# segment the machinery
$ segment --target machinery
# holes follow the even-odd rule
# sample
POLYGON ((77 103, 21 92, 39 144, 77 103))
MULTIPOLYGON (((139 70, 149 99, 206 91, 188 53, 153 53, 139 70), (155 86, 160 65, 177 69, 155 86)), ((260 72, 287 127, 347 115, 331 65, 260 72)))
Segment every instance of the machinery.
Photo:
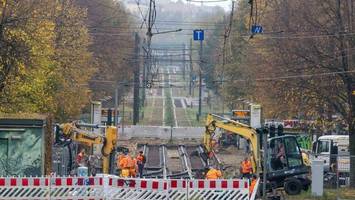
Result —
POLYGON ((203 142, 208 152, 213 151, 212 146, 212 140, 216 129, 219 128, 224 130, 232 134, 235 134, 240 136, 247 140, 251 148, 251 161, 254 174, 258 175, 262 178, 261 174, 266 173, 266 177, 267 189, 269 190, 283 187, 288 194, 293 195, 299 194, 302 189, 307 190, 311 182, 307 176, 309 173, 309 169, 303 162, 301 151, 295 137, 290 135, 277 136, 268 138, 267 147, 262 147, 260 136, 263 134, 267 134, 267 130, 255 129, 242 123, 212 114, 208 114, 206 121, 206 129, 203 142), (260 153, 267 149, 267 166, 263 166, 261 162, 264 159, 260 153), (281 148, 283 148, 284 155, 282 160, 277 156, 281 148))
POLYGON ((312 154, 312 159, 323 160, 324 162, 324 171, 326 175, 326 180, 332 184, 336 185, 337 178, 339 181, 340 185, 345 185, 349 184, 350 168, 350 164, 349 141, 349 135, 325 135, 320 137, 313 143, 312 154))
MULTIPOLYGON (((81 124, 73 122, 73 123, 56 124, 56 144, 67 146, 70 148, 69 144, 73 141, 89 147, 91 148, 94 144, 102 144, 101 152, 102 156, 102 170, 104 174, 108 174, 113 163, 112 159, 113 153, 116 147, 117 141, 117 128, 113 126, 103 127, 105 130, 105 135, 96 134, 90 131, 81 129, 81 127, 102 128, 97 125, 89 124, 81 124)), ((69 148, 69 156, 71 161, 71 151, 69 148)), ((69 168, 73 168, 70 165, 69 168)))

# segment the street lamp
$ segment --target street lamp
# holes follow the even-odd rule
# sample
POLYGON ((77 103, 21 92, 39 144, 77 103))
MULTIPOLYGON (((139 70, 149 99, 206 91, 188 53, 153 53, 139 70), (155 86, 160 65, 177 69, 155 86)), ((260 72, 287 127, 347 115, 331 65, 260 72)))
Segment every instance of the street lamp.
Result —
POLYGON ((159 32, 153 33, 152 32, 152 37, 153 35, 162 34, 171 33, 175 32, 179 32, 183 30, 184 29, 179 28, 181 29, 172 30, 159 32))

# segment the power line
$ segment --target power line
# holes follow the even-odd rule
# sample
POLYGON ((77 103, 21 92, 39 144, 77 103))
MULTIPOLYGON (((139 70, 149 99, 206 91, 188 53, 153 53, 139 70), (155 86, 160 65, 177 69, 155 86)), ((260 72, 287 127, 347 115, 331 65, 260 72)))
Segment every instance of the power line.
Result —
POLYGON ((215 80, 212 82, 238 82, 263 81, 272 81, 283 80, 299 78, 309 78, 325 76, 331 76, 341 74, 346 74, 355 73, 355 70, 351 70, 349 71, 345 71, 329 72, 313 74, 309 74, 293 75, 288 76, 270 77, 263 78, 249 79, 237 79, 219 80, 215 80))

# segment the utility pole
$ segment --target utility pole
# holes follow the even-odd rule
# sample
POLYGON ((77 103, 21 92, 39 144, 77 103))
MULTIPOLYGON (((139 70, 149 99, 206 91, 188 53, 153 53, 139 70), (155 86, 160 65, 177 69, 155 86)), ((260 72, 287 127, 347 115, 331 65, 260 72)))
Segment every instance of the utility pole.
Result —
POLYGON ((183 44, 182 54, 183 60, 183 78, 185 81, 185 72, 186 64, 185 59, 186 61, 185 54, 185 44, 183 44))
MULTIPOLYGON (((155 0, 150 0, 149 6, 148 21, 148 29, 146 34, 147 38, 147 52, 148 68, 146 78, 147 79, 149 80, 150 76, 152 63, 151 56, 152 51, 151 49, 151 45, 152 35, 153 37, 152 29, 155 19, 155 0)), ((145 81, 147 81, 146 79, 145 81)))
POLYGON ((121 124, 122 128, 121 126, 122 132, 123 135, 124 133, 125 120, 124 122, 125 115, 125 97, 123 94, 122 105, 122 120, 121 124))
POLYGON ((116 126, 117 128, 118 122, 118 84, 115 89, 115 93, 114 104, 114 110, 115 108, 114 113, 114 126, 116 126))
MULTIPOLYGON (((148 58, 148 54, 145 54, 147 55, 146 56, 144 60, 142 74, 142 95, 141 102, 140 102, 142 107, 144 107, 145 98, 145 94, 146 78, 146 71, 148 59, 146 58, 148 58)), ((145 44, 146 41, 145 38, 143 43, 145 44)), ((147 50, 145 49, 144 48, 142 49, 146 51, 146 53, 147 53, 147 50)), ((144 116, 144 111, 143 114, 144 116)))
POLYGON ((155 0, 150 0, 149 2, 148 21, 148 25, 146 34, 147 38, 146 43, 147 41, 147 49, 145 49, 146 53, 146 59, 144 63, 145 63, 143 69, 143 81, 142 100, 142 106, 144 106, 145 98, 145 88, 150 77, 149 78, 152 63, 151 62, 151 40, 153 35, 152 30, 153 25, 155 20, 155 15, 153 9, 155 10, 155 0))
MULTIPOLYGON (((226 47, 227 39, 229 38, 232 27, 233 22, 234 6, 235 1, 232 1, 232 7, 230 15, 230 18, 228 28, 226 25, 225 28, 224 39, 223 44, 222 55, 223 53, 222 62, 222 72, 221 76, 222 80, 221 85, 222 91, 223 93, 224 85, 224 74, 226 59, 226 47)), ((223 94, 222 95, 222 113, 224 113, 224 99, 225 101, 223 94)))
POLYGON ((140 40, 137 31, 135 34, 135 58, 136 62, 134 68, 134 81, 133 102, 133 125, 136 125, 139 121, 139 109, 140 105, 139 100, 139 89, 140 85, 139 74, 140 70, 139 47, 140 40))
POLYGON ((267 152, 268 151, 267 146, 268 131, 262 131, 262 147, 264 151, 263 152, 263 167, 264 165, 263 174, 263 181, 262 188, 263 194, 262 199, 265 200, 266 200, 266 193, 267 195, 266 189, 266 185, 267 173, 266 173, 268 169, 267 164, 268 157, 267 152))
POLYGON ((201 116, 202 110, 202 63, 203 47, 203 40, 200 40, 200 56, 199 73, 199 100, 198 115, 197 120, 199 121, 201 116))
POLYGON ((190 77, 189 82, 189 94, 191 97, 192 93, 192 83, 193 79, 192 81, 193 72, 192 57, 192 39, 190 39, 190 44, 189 57, 190 65, 189 63, 190 72, 189 79, 190 77))

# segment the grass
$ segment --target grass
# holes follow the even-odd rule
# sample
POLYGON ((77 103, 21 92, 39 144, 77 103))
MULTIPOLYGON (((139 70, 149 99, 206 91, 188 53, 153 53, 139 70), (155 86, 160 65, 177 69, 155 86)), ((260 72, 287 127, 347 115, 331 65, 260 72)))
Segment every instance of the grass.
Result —
POLYGON ((139 124, 144 125, 145 125, 149 124, 150 120, 151 119, 147 116, 150 116, 153 111, 154 108, 150 106, 145 106, 144 109, 144 118, 140 120, 139 124))
MULTIPOLYGON (((165 126, 174 126, 175 124, 174 113, 173 109, 172 98, 170 88, 166 87, 164 90, 165 98, 165 117, 164 115, 165 126)), ((166 81, 166 84, 164 85, 168 85, 168 82, 166 81)), ((168 80, 168 78, 166 77, 165 80, 168 80)))
POLYGON ((190 121, 192 126, 196 127, 203 126, 204 126, 204 118, 200 119, 200 121, 197 121, 196 116, 198 112, 198 108, 186 108, 186 116, 190 121))
POLYGON ((285 199, 290 200, 332 200, 336 200, 337 198, 337 194, 338 194, 340 199, 345 200, 354 200, 355 198, 355 191, 354 189, 346 188, 340 188, 338 192, 336 189, 325 189, 322 197, 316 197, 312 196, 311 191, 312 190, 309 190, 300 194, 300 195, 293 196, 289 196, 285 199))

